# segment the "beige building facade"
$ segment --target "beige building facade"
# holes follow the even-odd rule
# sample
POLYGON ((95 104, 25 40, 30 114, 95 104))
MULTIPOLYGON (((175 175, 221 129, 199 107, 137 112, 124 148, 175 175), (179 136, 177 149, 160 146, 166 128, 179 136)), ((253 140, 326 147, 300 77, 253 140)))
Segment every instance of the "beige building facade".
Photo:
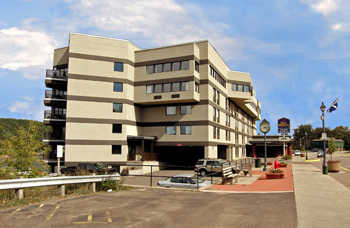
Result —
POLYGON ((246 146, 252 136, 256 134, 256 121, 260 119, 261 108, 253 88, 252 79, 249 73, 231 71, 227 65, 209 41, 201 41, 148 49, 141 49, 129 41, 102 37, 71 33, 69 39, 69 46, 55 50, 53 69, 47 70, 45 82, 47 87, 44 103, 49 108, 45 112, 44 123, 52 126, 51 132, 46 133, 44 142, 52 146, 50 158, 55 160, 57 145, 65 145, 64 161, 67 165, 82 162, 99 162, 111 164, 121 164, 127 162, 157 161, 183 165, 194 165, 198 158, 223 158, 231 161, 246 156, 246 146))

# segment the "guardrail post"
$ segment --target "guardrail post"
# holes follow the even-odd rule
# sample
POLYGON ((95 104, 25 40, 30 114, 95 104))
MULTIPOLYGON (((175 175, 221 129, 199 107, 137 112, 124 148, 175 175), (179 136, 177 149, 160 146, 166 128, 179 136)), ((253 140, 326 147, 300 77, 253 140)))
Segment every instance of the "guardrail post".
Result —
MULTIPOLYGON (((23 193, 23 189, 17 189, 15 190, 16 198, 17 199, 23 199, 24 194, 23 193)), ((19 176, 17 177, 15 178, 17 179, 24 179, 23 176, 19 176)))
MULTIPOLYGON (((92 192, 96 192, 96 182, 92 182, 89 187, 89 190, 92 192)), ((90 175, 95 176, 96 174, 95 173, 91 173, 90 175)))
MULTIPOLYGON (((58 185, 58 194, 62 196, 65 196, 65 185, 58 185)), ((61 176, 65 176, 63 173, 61 176)))

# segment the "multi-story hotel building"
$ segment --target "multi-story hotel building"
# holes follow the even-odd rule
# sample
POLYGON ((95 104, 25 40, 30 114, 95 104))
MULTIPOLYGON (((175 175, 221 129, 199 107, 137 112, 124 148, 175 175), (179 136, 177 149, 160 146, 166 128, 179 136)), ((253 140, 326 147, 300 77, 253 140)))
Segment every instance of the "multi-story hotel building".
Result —
POLYGON ((49 90, 46 90, 44 104, 52 109, 45 111, 44 123, 52 126, 52 131, 46 134, 44 141, 53 147, 49 158, 56 160, 56 145, 65 145, 64 161, 66 165, 82 162, 99 162, 113 164, 122 164, 128 162, 157 161, 183 165, 194 165, 198 158, 221 158, 232 160, 246 156, 246 147, 249 142, 249 138, 256 134, 256 120, 260 120, 260 103, 257 99, 249 73, 231 71, 227 65, 209 41, 201 41, 148 49, 141 49, 129 41, 125 40, 71 33, 69 40, 69 46, 55 50, 53 70, 47 70, 45 82, 49 90))

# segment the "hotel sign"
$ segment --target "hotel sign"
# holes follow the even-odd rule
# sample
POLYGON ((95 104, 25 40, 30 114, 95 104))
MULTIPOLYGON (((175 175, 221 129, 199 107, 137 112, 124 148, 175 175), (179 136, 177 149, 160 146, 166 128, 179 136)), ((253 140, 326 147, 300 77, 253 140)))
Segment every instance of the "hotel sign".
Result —
POLYGON ((282 134, 286 134, 290 133, 290 120, 287 118, 280 118, 282 119, 278 119, 278 124, 277 122, 278 129, 278 133, 282 134))

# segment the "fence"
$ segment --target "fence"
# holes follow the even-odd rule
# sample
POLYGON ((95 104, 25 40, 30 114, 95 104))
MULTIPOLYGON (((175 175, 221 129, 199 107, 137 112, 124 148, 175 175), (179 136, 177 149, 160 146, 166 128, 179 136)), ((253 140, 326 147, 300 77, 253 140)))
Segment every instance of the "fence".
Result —
POLYGON ((20 179, 0 180, 0 190, 15 189, 16 194, 16 198, 21 199, 23 198, 23 189, 26 188, 36 187, 49 186, 53 186, 58 185, 58 193, 63 196, 65 195, 65 185, 69 184, 92 183, 90 186, 90 190, 94 192, 96 191, 96 182, 101 182, 106 179, 110 178, 116 180, 120 180, 120 174, 108 175, 97 175, 93 174, 89 176, 65 176, 55 177, 33 178, 23 179, 23 177, 20 179))

